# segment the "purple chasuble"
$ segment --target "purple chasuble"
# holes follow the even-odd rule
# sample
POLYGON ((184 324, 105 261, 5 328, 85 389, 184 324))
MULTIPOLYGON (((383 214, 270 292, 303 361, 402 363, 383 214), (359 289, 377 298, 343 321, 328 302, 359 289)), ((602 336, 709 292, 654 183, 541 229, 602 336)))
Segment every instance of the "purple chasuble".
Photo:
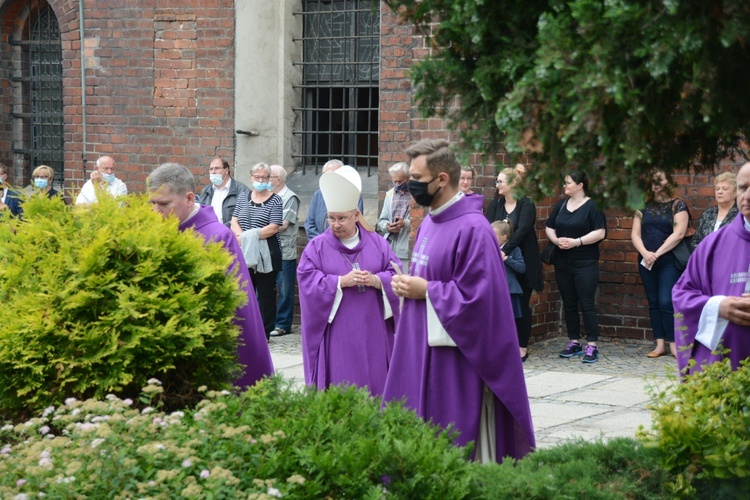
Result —
POLYGON ((376 233, 366 231, 358 223, 360 242, 350 250, 329 229, 309 242, 302 253, 297 271, 301 312, 303 358, 306 384, 322 389, 334 384, 350 384, 368 388, 372 395, 382 394, 393 348, 394 327, 398 318, 399 300, 392 291, 391 280, 395 272, 390 263, 402 264, 392 251, 387 241, 376 233), (333 321, 329 324, 328 320, 334 304, 339 277, 350 273, 354 262, 358 263, 360 268, 378 276, 387 295, 394 317, 384 320, 384 307, 381 289, 366 286, 361 293, 356 286, 342 288, 343 296, 333 321))
POLYGON ((411 263, 411 274, 428 280, 428 295, 441 323, 458 347, 429 347, 427 341, 426 300, 404 299, 397 335, 383 401, 406 399, 406 405, 412 408, 423 418, 446 428, 452 422, 460 433, 456 441, 461 446, 478 439, 484 386, 488 386, 494 394, 497 459, 505 457, 521 458, 536 446, 510 296, 499 246, 489 223, 471 198, 463 198, 437 215, 428 215, 419 227, 411 263))
POLYGON ((473 209, 477 209, 480 211, 484 211, 484 196, 473 192, 464 195, 469 200, 471 205, 473 209))
POLYGON ((234 322, 239 328, 241 343, 238 347, 238 358, 240 363, 246 367, 244 373, 234 384, 240 387, 251 386, 265 376, 273 375, 274 369, 260 314, 258 303, 252 288, 249 273, 236 237, 228 228, 219 222, 211 206, 201 206, 199 211, 196 215, 179 225, 179 230, 184 231, 190 227, 203 236, 206 242, 221 242, 234 258, 234 263, 228 272, 233 273, 238 269, 237 273, 239 277, 241 289, 248 295, 248 303, 237 310, 234 322))
MULTIPOLYGON (((694 371, 704 363, 708 364, 724 359, 723 355, 712 353, 709 348, 695 340, 702 310, 712 296, 722 295, 738 297, 750 289, 750 233, 744 227, 744 217, 739 213, 735 220, 706 237, 698 246, 690 258, 687 267, 673 289, 673 303, 675 315, 675 337, 678 353, 678 365, 681 374, 692 357, 698 364, 694 371)), ((719 345, 731 351, 725 356, 730 357, 732 368, 737 369, 741 360, 750 356, 750 328, 729 323, 723 334, 719 345)))

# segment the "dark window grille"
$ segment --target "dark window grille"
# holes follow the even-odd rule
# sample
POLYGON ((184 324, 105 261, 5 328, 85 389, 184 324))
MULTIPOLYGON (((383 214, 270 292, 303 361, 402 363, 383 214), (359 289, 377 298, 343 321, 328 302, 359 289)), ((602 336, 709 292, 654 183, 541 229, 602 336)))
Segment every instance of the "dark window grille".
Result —
POLYGON ((303 16, 303 37, 294 41, 302 41, 302 61, 296 64, 302 65, 301 108, 294 108, 297 116, 294 133, 301 141, 301 154, 294 155, 304 174, 309 167, 316 172, 330 159, 337 158, 354 167, 366 168, 369 176, 373 167, 377 172, 378 156, 379 62, 379 16, 378 3, 370 0, 303 0, 303 11, 295 14, 303 16))
POLYGON ((57 189, 62 189, 64 181, 64 169, 63 156, 64 146, 63 123, 62 70, 62 54, 61 37, 58 22, 54 13, 48 5, 39 6, 38 2, 30 2, 31 14, 21 41, 12 41, 12 45, 20 45, 22 49, 22 75, 12 79, 22 83, 22 111, 12 113, 13 117, 23 119, 23 134, 22 147, 14 149, 13 153, 23 153, 28 161, 28 171, 24 174, 30 181, 31 173, 36 166, 47 165, 53 168, 55 175, 53 186, 57 189))

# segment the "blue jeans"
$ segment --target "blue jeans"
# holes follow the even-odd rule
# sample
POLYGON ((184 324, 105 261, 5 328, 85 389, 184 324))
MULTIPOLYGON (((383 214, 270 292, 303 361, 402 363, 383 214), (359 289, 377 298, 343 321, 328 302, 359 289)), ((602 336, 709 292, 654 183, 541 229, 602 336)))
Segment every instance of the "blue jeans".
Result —
POLYGON ((563 304, 564 316, 569 339, 578 341, 581 336, 581 323, 579 315, 579 306, 582 315, 587 341, 594 342, 598 340, 599 332, 598 318, 595 303, 596 294, 599 280, 599 260, 591 259, 578 260, 572 259, 558 259, 554 261, 555 277, 563 304))
POLYGON ((290 333, 294 312, 294 300, 296 277, 297 261, 296 260, 283 260, 282 265, 282 270, 276 275, 276 281, 279 297, 278 305, 275 322, 275 328, 280 328, 290 333))
POLYGON ((674 342, 674 313, 672 301, 672 289, 682 273, 675 267, 673 254, 670 252, 658 258, 650 271, 640 264, 638 266, 648 302, 650 321, 655 339, 663 339, 668 342, 674 342))

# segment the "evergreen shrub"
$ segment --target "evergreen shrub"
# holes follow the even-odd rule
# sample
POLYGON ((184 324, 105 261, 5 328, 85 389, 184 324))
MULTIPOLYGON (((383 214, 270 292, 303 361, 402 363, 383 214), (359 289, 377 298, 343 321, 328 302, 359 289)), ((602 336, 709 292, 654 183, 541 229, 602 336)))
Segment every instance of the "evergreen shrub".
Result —
POLYGON ((662 467, 677 476, 668 486, 670 495, 711 498, 750 498, 750 360, 743 360, 737 370, 733 371, 728 358, 704 367, 702 371, 687 376, 683 383, 675 384, 662 392, 654 395, 654 407, 653 430, 642 434, 646 445, 658 448, 662 454, 662 467))
POLYGON ((62 202, 35 195, 24 202, 24 220, 4 220, 0 225, 0 361, 0 417, 17 419, 70 398, 102 397, 110 391, 135 396, 150 376, 159 376, 163 382, 163 399, 168 407, 177 407, 197 401, 196 388, 202 385, 222 388, 237 374, 236 347, 238 331, 232 322, 237 307, 247 299, 234 277, 226 273, 232 258, 218 243, 206 246, 198 235, 178 232, 176 219, 165 220, 153 211, 145 197, 128 197, 125 202, 102 195, 99 203, 86 209, 65 206, 62 202))
MULTIPOLYGON (((42 492, 50 498, 67 498, 72 491, 89 498, 271 498, 437 498, 444 500, 469 497, 473 463, 466 461, 467 451, 452 444, 452 436, 426 423, 397 403, 381 410, 379 402, 365 390, 349 387, 318 391, 310 388, 292 389, 278 377, 263 380, 241 395, 210 391, 194 410, 166 413, 148 407, 138 411, 130 401, 110 395, 103 400, 72 401, 49 409, 27 422, 0 428, 0 498, 10 498, 23 493, 30 498, 42 492)), ((145 394, 152 394, 159 389, 158 380, 143 389, 145 394)))

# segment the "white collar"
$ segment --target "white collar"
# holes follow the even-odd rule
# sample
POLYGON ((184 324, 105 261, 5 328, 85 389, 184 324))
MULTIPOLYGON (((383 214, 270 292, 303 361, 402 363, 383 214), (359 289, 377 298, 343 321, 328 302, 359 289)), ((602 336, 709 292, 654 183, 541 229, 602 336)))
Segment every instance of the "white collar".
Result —
POLYGON ((456 195, 446 202, 446 203, 439 207, 434 209, 430 209, 429 212, 430 215, 437 215, 444 211, 465 196, 465 194, 459 190, 456 195))

